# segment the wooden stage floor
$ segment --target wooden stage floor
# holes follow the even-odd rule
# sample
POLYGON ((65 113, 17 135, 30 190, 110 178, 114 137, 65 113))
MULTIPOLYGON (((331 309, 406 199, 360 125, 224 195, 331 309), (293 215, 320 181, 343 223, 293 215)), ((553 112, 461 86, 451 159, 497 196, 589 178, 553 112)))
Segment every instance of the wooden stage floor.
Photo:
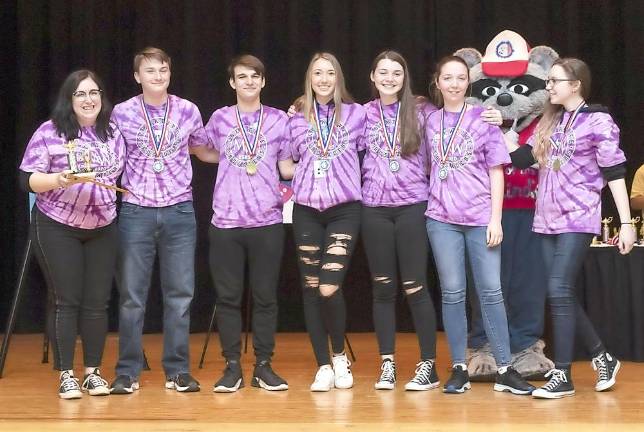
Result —
MULTIPOLYGON (((565 431, 644 430, 644 363, 624 362, 615 390, 603 393, 593 392, 595 373, 588 362, 578 362, 573 366, 577 396, 556 401, 536 400, 493 391, 491 383, 473 384, 472 390, 463 395, 445 395, 439 389, 423 392, 405 392, 402 385, 411 377, 418 353, 414 334, 398 334, 397 343, 398 387, 392 391, 375 391, 372 386, 379 372, 379 359, 374 333, 350 334, 350 340, 358 358, 353 367, 355 386, 350 390, 333 390, 327 393, 311 393, 308 389, 315 372, 315 364, 307 336, 301 333, 289 334, 278 334, 274 368, 288 380, 291 389, 285 392, 269 392, 248 386, 254 358, 247 355, 242 359, 247 386, 234 394, 214 394, 211 387, 223 368, 217 337, 212 338, 204 369, 197 369, 204 334, 192 334, 191 339, 193 374, 202 383, 202 392, 183 395, 163 388, 164 377, 160 365, 161 335, 144 335, 145 348, 152 369, 141 376, 141 390, 128 396, 84 397, 80 400, 64 401, 57 397, 57 374, 51 370, 51 364, 40 364, 42 335, 16 335, 13 339, 3 377, 0 381, 0 430, 21 431, 102 431, 121 430, 142 431, 261 430, 265 432, 304 430, 368 430, 391 431, 406 430, 441 431, 446 430, 505 431, 565 431)), ((118 340, 116 334, 109 334, 103 372, 107 380, 112 380, 118 340)), ((439 333, 438 366, 441 380, 447 379, 448 355, 444 335, 439 333)), ((78 364, 77 375, 82 371, 78 364)))

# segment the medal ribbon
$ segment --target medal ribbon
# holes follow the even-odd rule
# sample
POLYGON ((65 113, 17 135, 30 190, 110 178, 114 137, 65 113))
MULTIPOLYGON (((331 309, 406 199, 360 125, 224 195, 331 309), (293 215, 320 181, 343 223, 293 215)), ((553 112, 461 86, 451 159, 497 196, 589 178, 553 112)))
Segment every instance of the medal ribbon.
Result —
MULTIPOLYGON (((332 137, 335 126, 335 108, 332 119, 332 123, 331 128, 328 132, 325 140, 322 132, 320 119, 318 109, 319 111, 319 105, 317 101, 315 101, 315 108, 314 112, 317 130, 318 136, 318 141, 323 157, 325 157, 328 151, 329 144, 332 137)), ((327 123, 327 129, 328 127, 328 121, 327 123)))
POLYGON ((574 111, 569 118, 563 131, 564 137, 569 129, 572 127, 580 111, 585 105, 586 104, 584 100, 583 99, 574 111))
POLYGON ((236 120, 239 128, 242 133, 242 135, 244 146, 249 158, 253 158, 255 154, 259 140, 261 130, 263 123, 264 118, 263 113, 263 105, 260 104, 260 108, 258 124, 254 138, 252 144, 248 137, 247 133, 242 121, 240 112, 238 106, 236 106, 236 120))
MULTIPOLYGON (((563 140, 565 141, 568 130, 573 126, 580 111, 586 104, 586 103, 583 99, 572 113, 567 121, 563 131, 563 140)), ((551 136, 550 141, 552 145, 555 149, 559 149, 559 143, 556 143, 554 139, 551 136)), ((562 119, 561 121, 563 121, 563 117, 562 119)))
POLYGON ((389 149, 390 159, 395 158, 396 154, 396 140, 398 137, 398 132, 400 109, 400 105, 397 101, 396 113, 393 134, 389 135, 385 122, 384 112, 383 110, 382 103, 379 103, 379 109, 381 125, 385 136, 385 140, 388 148, 389 149))
POLYGON ((170 107, 170 96, 168 96, 163 119, 162 132, 159 140, 157 140, 156 136, 153 131, 153 127, 151 118, 146 108, 142 96, 140 100, 143 116, 146 121, 148 132, 152 140, 152 143, 154 146, 156 158, 160 158, 161 151, 166 134, 169 121, 170 107))
POLYGON ((458 131, 462 123, 466 109, 468 104, 465 102, 459 114, 458 120, 446 145, 445 146, 444 139, 444 135, 445 127, 444 123, 445 109, 441 109, 441 121, 440 125, 439 146, 439 156, 441 165, 445 165, 448 156, 453 146, 454 141, 458 131))

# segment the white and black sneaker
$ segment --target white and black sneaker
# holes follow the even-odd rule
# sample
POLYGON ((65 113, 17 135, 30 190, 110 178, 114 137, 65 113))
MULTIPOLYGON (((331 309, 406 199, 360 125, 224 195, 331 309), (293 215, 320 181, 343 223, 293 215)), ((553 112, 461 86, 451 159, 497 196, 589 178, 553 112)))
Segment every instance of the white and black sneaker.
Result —
POLYGON ((263 360, 255 365, 251 386, 258 387, 271 391, 280 391, 288 389, 288 383, 273 371, 269 360, 263 360))
POLYGON ((235 360, 227 361, 223 376, 214 384, 213 391, 219 393, 232 393, 244 387, 242 371, 239 361, 235 360))
POLYGON ((503 374, 497 371, 494 388, 495 391, 504 392, 509 392, 516 395, 530 395, 536 388, 525 380, 513 367, 509 366, 503 374))
POLYGON ((63 371, 60 376, 59 397, 63 399, 78 399, 82 397, 82 394, 78 379, 73 376, 73 371, 63 371))
POLYGON ((435 363, 434 360, 423 360, 416 364, 415 375, 409 382, 405 384, 405 390, 410 391, 420 391, 429 390, 438 387, 440 383, 435 367, 435 363))
POLYGON ((458 394, 464 393, 467 390, 471 389, 471 385, 469 379, 469 375, 467 369, 465 365, 457 364, 452 369, 452 373, 450 377, 443 387, 443 393, 458 394))
POLYGON ((130 377, 126 375, 118 375, 115 379, 110 386, 110 394, 130 394, 139 389, 139 383, 137 380, 130 377))
POLYGON ((89 395, 94 396, 101 396, 110 394, 110 390, 108 386, 108 382, 101 377, 100 372, 98 368, 94 368, 93 371, 85 375, 81 388, 82 391, 87 391, 89 395))
POLYGON ((396 367, 395 362, 391 359, 387 358, 383 360, 381 366, 381 372, 380 376, 378 380, 374 385, 375 389, 380 390, 390 390, 394 389, 396 381, 396 367))
POLYGON ((597 371, 598 375, 597 382, 594 389, 598 392, 607 390, 614 386, 616 380, 616 376, 620 369, 621 363, 608 352, 603 352, 592 359, 592 368, 597 371))
POLYGON ((181 373, 174 376, 166 377, 165 389, 173 389, 179 392, 196 392, 200 391, 200 385, 198 381, 188 373, 181 373))
POLYGON ((552 399, 556 399, 574 395, 575 393, 569 370, 563 369, 553 369, 544 375, 547 379, 549 376, 549 381, 543 386, 533 391, 532 396, 536 398, 552 399))

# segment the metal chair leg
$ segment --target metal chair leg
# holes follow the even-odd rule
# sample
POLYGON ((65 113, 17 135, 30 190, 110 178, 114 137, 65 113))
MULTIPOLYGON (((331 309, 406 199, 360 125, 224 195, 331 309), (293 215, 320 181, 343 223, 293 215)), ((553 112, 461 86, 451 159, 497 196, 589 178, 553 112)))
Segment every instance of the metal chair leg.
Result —
POLYGON ((202 369, 203 367, 204 361, 206 353, 209 343, 209 341, 214 324, 217 306, 216 302, 215 302, 211 316, 209 325, 204 342, 200 360, 198 368, 202 369))
POLYGON ((247 306, 246 315, 246 330, 245 334, 244 353, 247 353, 248 343, 249 334, 251 329, 251 318, 252 298, 252 294, 249 288, 248 295, 246 308, 247 306))
POLYGON ((345 332, 345 341, 350 354, 353 362, 356 362, 356 358, 353 350, 348 337, 345 332))
POLYGON ((18 280, 8 317, 3 340, 0 350, 0 378, 2 378, 3 371, 12 333, 15 325, 17 311, 26 277, 32 252, 32 240, 28 238, 23 259, 19 274, 18 280))

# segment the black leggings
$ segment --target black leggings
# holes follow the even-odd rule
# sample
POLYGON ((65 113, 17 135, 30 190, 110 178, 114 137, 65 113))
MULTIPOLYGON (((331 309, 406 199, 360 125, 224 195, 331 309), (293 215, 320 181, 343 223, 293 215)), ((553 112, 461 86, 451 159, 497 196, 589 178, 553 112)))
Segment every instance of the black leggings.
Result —
POLYGON ((294 205, 293 226, 303 293, 303 305, 305 320, 318 365, 330 364, 330 357, 328 347, 328 340, 330 336, 333 353, 343 353, 346 322, 346 308, 342 291, 342 286, 356 243, 360 227, 361 204, 357 201, 338 205, 321 212, 313 208, 297 204, 294 205))
POLYGON ((418 338, 422 360, 434 359, 436 355, 436 316, 433 303, 427 287, 427 273, 429 245, 425 229, 425 219, 426 201, 416 204, 397 207, 363 207, 362 216, 362 237, 372 278, 373 298, 373 319, 381 356, 395 353, 395 306, 399 283, 398 276, 399 272, 418 338))
POLYGON ((107 331, 107 310, 115 268, 118 237, 118 232, 115 223, 97 229, 81 229, 62 224, 48 217, 35 207, 32 215, 31 234, 35 252, 48 286, 48 310, 47 329, 54 352, 54 368, 58 370, 68 370, 73 368, 73 363, 76 338, 79 331, 82 341, 85 367, 98 367, 101 363, 107 331))
POLYGON ((217 296, 217 309, 216 313, 218 329, 223 355, 227 360, 239 360, 241 355, 241 333, 242 329, 241 304, 243 295, 245 270, 248 265, 249 286, 253 297, 253 343, 257 362, 271 359, 274 350, 278 308, 276 296, 284 243, 284 226, 280 223, 263 227, 222 229, 211 225, 209 230, 210 244, 210 268, 217 296))

